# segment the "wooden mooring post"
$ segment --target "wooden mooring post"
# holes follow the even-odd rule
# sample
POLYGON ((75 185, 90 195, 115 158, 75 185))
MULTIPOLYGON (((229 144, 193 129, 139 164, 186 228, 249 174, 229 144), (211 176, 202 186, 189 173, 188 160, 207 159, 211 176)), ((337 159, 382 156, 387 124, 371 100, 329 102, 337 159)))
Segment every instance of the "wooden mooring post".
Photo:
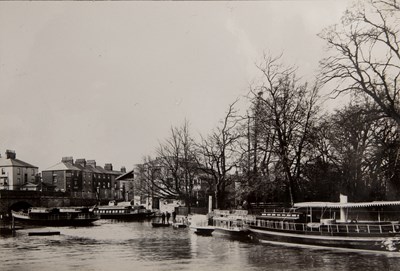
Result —
POLYGON ((13 215, 12 218, 12 222, 11 226, 12 234, 13 238, 16 234, 15 229, 15 219, 13 215))

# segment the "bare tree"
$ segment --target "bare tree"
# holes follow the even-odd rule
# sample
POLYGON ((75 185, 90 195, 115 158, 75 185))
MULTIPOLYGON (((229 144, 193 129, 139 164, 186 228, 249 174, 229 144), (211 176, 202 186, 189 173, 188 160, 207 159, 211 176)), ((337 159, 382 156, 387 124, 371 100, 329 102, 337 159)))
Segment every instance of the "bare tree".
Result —
POLYGON ((382 114, 393 119, 400 125, 399 83, 400 69, 400 41, 398 36, 400 29, 400 8, 396 0, 370 0, 359 3, 346 11, 340 24, 326 28, 320 35, 327 43, 329 50, 332 54, 321 61, 321 77, 323 82, 336 82, 335 92, 339 94, 345 92, 349 92, 353 94, 365 93, 371 97, 379 107, 382 114))
POLYGON ((172 126, 170 136, 162 142, 160 144, 157 150, 157 158, 153 159, 147 158, 141 167, 140 172, 142 179, 149 185, 143 186, 150 190, 153 195, 163 198, 177 199, 184 200, 189 210, 192 203, 194 181, 199 173, 197 165, 195 142, 190 134, 188 121, 178 128, 172 126))
POLYGON ((240 197, 245 198, 250 202, 255 202, 271 200, 274 197, 278 198, 278 194, 274 190, 273 177, 273 170, 275 158, 273 148, 276 137, 275 131, 270 129, 269 120, 269 116, 263 104, 262 96, 262 92, 257 93, 250 93, 249 100, 251 105, 239 128, 242 132, 242 138, 238 145, 241 155, 239 159, 239 168, 241 169, 239 174, 240 192, 240 197))
POLYGON ((382 200, 392 197, 396 194, 400 187, 398 180, 400 166, 397 160, 397 154, 399 150, 399 140, 395 120, 388 118, 378 118, 375 113, 375 103, 352 101, 348 105, 332 114, 324 117, 313 133, 314 139, 313 149, 314 158, 308 166, 306 175, 314 185, 313 190, 323 191, 320 186, 324 186, 335 194, 340 193, 346 193, 355 200, 382 200))
POLYGON ((358 105, 350 105, 339 112, 338 110, 331 118, 331 134, 330 139, 333 149, 333 153, 331 159, 339 168, 342 173, 342 183, 341 187, 342 191, 350 196, 355 200, 359 200, 364 198, 367 185, 366 181, 367 167, 366 158, 371 155, 371 150, 373 146, 372 138, 373 130, 373 120, 370 114, 363 114, 363 108, 358 105))
POLYGON ((236 101, 230 105, 226 114, 220 125, 199 144, 199 163, 204 171, 211 176, 210 180, 211 184, 214 189, 215 208, 225 208, 227 188, 233 185, 234 180, 232 172, 236 165, 237 147, 236 149, 237 143, 241 135, 237 129, 239 121, 235 107, 236 101))
POLYGON ((263 92, 260 96, 264 109, 265 116, 264 123, 275 134, 273 150, 280 162, 276 165, 281 168, 285 175, 285 179, 289 194, 290 201, 293 205, 295 198, 295 189, 301 177, 301 172, 302 160, 305 157, 304 150, 312 123, 317 111, 318 90, 318 86, 309 87, 307 83, 301 84, 295 76, 295 68, 283 66, 280 62, 281 56, 274 58, 270 56, 265 56, 263 63, 258 66, 263 76, 263 82, 261 86, 257 87, 252 91, 255 93, 263 92))

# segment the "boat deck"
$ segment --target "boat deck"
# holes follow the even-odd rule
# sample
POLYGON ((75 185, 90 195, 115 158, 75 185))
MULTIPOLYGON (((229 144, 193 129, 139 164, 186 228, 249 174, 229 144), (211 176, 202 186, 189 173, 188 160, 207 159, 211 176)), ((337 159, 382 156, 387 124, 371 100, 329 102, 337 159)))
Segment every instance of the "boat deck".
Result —
POLYGON ((370 223, 372 224, 364 223, 337 223, 328 225, 324 225, 319 223, 299 223, 287 221, 263 220, 255 220, 247 222, 251 228, 260 229, 264 229, 302 234, 327 235, 354 236, 393 236, 400 235, 400 223, 384 223, 380 224, 370 223))

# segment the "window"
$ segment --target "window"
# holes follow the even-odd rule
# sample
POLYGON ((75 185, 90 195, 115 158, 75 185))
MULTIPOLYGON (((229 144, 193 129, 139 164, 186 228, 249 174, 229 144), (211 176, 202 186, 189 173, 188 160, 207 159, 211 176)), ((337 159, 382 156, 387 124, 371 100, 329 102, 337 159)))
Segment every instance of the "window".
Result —
POLYGON ((21 173, 21 169, 19 168, 17 168, 17 174, 20 175, 21 173))
POLYGON ((5 169, 3 168, 1 168, 1 174, 5 174, 5 169))

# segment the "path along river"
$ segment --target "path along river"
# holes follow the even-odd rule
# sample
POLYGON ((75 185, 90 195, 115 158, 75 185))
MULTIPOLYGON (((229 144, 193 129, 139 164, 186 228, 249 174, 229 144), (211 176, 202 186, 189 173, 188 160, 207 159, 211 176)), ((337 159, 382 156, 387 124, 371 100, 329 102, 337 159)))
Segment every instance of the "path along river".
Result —
POLYGON ((328 271, 347 270, 351 271, 360 270, 400 270, 400 255, 367 253, 320 249, 292 247, 278 245, 262 244, 251 241, 241 241, 215 234, 211 236, 198 236, 187 229, 153 228, 149 222, 118 222, 106 220, 99 220, 90 227, 80 227, 41 228, 36 231, 56 230, 62 233, 58 236, 28 236, 29 229, 18 230, 15 237, 0 237, 0 270, 4 271, 35 270, 41 271, 52 270, 58 271, 67 270, 77 271, 82 270, 94 271, 109 270, 117 271, 130 270, 243 270, 324 270, 328 271))

